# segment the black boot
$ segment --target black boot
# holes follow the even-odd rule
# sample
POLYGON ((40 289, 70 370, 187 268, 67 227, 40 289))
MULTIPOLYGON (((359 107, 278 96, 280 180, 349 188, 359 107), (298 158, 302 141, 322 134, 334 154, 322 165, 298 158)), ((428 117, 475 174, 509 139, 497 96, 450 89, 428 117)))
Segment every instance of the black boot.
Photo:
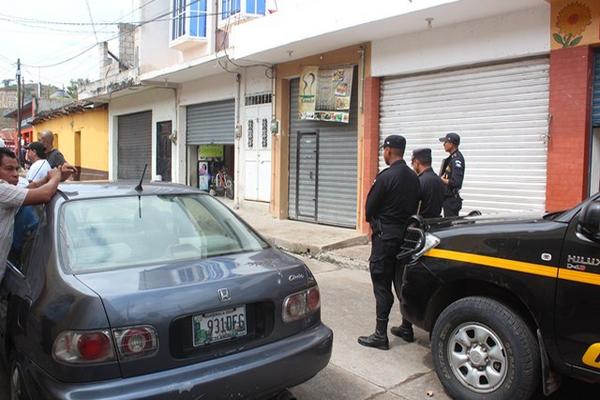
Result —
POLYGON ((392 327, 391 330, 392 334, 401 338, 407 342, 414 342, 414 334, 412 324, 408 321, 403 318, 402 321, 402 325, 397 327, 392 327))
POLYGON ((389 343, 387 335, 387 329, 388 319, 377 319, 376 328, 375 332, 369 336, 360 336, 358 339, 358 343, 362 345, 367 347, 371 347, 383 350, 389 350, 389 343))

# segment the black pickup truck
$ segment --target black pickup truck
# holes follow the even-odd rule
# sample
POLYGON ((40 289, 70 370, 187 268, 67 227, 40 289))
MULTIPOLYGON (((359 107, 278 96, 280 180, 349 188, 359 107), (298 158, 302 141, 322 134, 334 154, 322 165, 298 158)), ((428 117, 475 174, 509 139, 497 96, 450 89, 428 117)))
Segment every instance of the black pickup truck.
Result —
POLYGON ((558 389, 561 375, 566 375, 590 382, 600 382, 600 194, 596 194, 571 210, 546 215, 540 218, 520 219, 468 217, 446 220, 426 221, 415 219, 405 241, 408 257, 404 271, 401 293, 403 316, 416 325, 430 332, 432 352, 436 372, 449 395, 458 399, 479 399, 510 400, 527 399, 542 388, 546 395, 558 389))

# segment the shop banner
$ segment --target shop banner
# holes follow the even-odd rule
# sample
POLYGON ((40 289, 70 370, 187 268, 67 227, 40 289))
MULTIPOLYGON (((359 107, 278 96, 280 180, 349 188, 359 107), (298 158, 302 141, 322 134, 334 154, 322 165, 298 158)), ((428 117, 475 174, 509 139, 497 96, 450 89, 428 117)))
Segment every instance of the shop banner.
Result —
POLYGON ((321 69, 318 67, 313 66, 303 68, 300 78, 299 89, 299 119, 304 120, 315 120, 348 123, 349 117, 352 87, 353 66, 329 69, 321 69))
POLYGON ((219 158, 223 158, 224 152, 224 146, 216 144, 208 144, 206 145, 200 145, 198 155, 200 159, 219 158))

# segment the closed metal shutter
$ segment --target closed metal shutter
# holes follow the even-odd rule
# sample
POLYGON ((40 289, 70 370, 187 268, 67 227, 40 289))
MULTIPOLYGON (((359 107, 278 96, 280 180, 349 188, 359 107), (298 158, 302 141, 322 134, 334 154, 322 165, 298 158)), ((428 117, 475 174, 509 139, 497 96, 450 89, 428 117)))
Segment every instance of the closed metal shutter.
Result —
POLYGON ((187 106, 186 111, 187 120, 186 137, 188 145, 215 144, 234 144, 235 114, 235 99, 222 101, 213 102, 187 106))
MULTIPOLYGON (((348 124, 301 120, 297 119, 298 109, 299 79, 291 80, 290 101, 289 196, 289 217, 293 219, 313 221, 320 223, 354 228, 356 225, 357 181, 357 105, 358 101, 356 72, 355 68, 350 113, 350 120, 348 124), (298 132, 304 133, 317 132, 318 140, 315 151, 317 168, 316 177, 315 217, 303 216, 310 208, 306 202, 308 193, 314 192, 311 187, 310 172, 310 163, 300 163, 308 166, 299 172, 297 162, 298 146, 298 132), (302 181, 298 183, 301 194, 300 211, 298 216, 297 205, 296 179, 298 172, 302 181)), ((313 146, 308 138, 306 145, 313 146)))
MULTIPOLYGON (((543 211, 545 206, 549 87, 549 65, 547 57, 494 65, 407 77, 385 78, 381 87, 380 130, 380 142, 389 134, 403 134, 407 140, 406 157, 408 161, 414 148, 429 147, 433 150, 433 169, 438 173, 443 160, 447 155, 438 139, 446 132, 458 132, 461 137, 461 151, 464 155, 466 164, 465 177, 461 196, 464 200, 462 213, 477 209, 483 212, 543 211)), ((386 167, 380 156, 380 169, 386 167)))
POLYGON ((592 122, 594 127, 600 127, 600 51, 596 49, 594 60, 594 70, 593 91, 592 114, 592 122))
POLYGON ((118 150, 118 179, 141 179, 145 164, 147 164, 146 178, 150 179, 151 175, 152 139, 152 111, 147 111, 118 117, 118 130, 117 134, 118 150))

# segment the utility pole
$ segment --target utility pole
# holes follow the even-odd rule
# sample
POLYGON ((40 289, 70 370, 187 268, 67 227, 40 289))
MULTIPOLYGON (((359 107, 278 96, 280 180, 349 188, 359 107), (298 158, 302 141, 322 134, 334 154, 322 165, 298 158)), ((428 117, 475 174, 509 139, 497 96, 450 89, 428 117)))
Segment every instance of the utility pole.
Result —
POLYGON ((21 83, 21 78, 20 57, 17 62, 17 70, 16 74, 17 88, 17 128, 18 136, 16 151, 17 149, 17 158, 21 166, 21 162, 22 164, 21 156, 22 134, 21 130, 22 120, 21 122, 22 116, 22 107, 21 90, 22 92, 21 83))

